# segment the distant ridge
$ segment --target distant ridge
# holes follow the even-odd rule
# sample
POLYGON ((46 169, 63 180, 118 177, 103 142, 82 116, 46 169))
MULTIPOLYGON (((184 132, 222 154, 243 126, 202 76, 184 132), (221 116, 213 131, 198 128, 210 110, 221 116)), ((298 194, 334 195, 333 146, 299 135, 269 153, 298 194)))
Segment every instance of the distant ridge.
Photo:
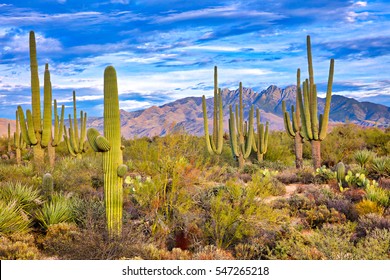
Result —
MULTIPOLYGON (((122 134, 125 138, 142 137, 163 136, 170 132, 177 130, 184 130, 190 134, 199 135, 204 135, 203 122, 202 101, 201 97, 188 97, 160 106, 153 106, 147 109, 130 112, 121 110, 121 126, 122 134)), ((369 102, 360 102, 354 99, 338 95, 333 95, 331 104, 330 119, 330 123, 342 123, 346 121, 364 126, 390 127, 390 107, 369 102)), ((262 122, 269 121, 271 129, 276 130, 284 129, 281 104, 284 99, 288 108, 295 104, 296 86, 289 86, 283 89, 271 84, 267 89, 257 92, 250 88, 243 88, 243 102, 246 109, 244 113, 248 114, 248 109, 253 104, 256 108, 260 108, 262 122)), ((227 131, 228 110, 230 104, 234 106, 238 103, 239 90, 222 89, 222 94, 224 110, 224 126, 227 131)), ((101 131, 103 130, 103 118, 89 117, 87 123, 87 127, 94 127, 101 131)), ((13 132, 15 125, 15 120, 0 119, 0 135, 7 136, 7 125, 9 121, 13 132)), ((213 97, 206 100, 209 119, 212 117, 213 103, 213 97)), ((318 97, 318 102, 319 112, 323 112, 323 108, 326 100, 318 97)), ((210 128, 213 121, 209 121, 210 128)))

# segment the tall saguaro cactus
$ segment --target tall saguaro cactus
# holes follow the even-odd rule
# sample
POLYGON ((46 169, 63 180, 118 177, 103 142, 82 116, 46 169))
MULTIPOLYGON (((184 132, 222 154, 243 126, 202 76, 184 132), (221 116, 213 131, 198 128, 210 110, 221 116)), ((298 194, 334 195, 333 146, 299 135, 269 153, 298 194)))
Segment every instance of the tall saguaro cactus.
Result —
POLYGON ((74 116, 73 120, 74 122, 72 125, 72 119, 69 113, 69 127, 68 132, 66 127, 64 127, 64 139, 66 143, 68 150, 73 157, 81 158, 82 154, 86 152, 86 140, 85 142, 86 134, 86 124, 87 114, 82 111, 80 113, 80 133, 79 135, 78 126, 77 113, 76 102, 76 98, 75 91, 73 91, 73 110, 74 116))
POLYGON ((58 113, 57 100, 54 100, 54 129, 53 136, 48 146, 48 154, 50 166, 54 166, 55 160, 55 149, 61 141, 63 133, 64 123, 64 114, 65 110, 64 105, 62 105, 61 112, 61 117, 58 116, 58 113))
POLYGON ((10 154, 12 150, 11 145, 11 125, 12 124, 8 123, 8 131, 7 146, 7 152, 10 154))
POLYGON ((290 116, 286 109, 286 105, 284 99, 282 102, 282 109, 283 113, 285 130, 290 137, 294 139, 295 153, 296 160, 295 161, 297 170, 303 167, 303 138, 300 133, 301 129, 300 116, 300 110, 299 101, 302 97, 301 85, 300 78, 300 70, 298 67, 297 72, 297 78, 296 101, 296 109, 293 104, 291 107, 291 114, 292 118, 290 123, 290 116))
POLYGON ((253 130, 254 108, 252 104, 249 114, 249 123, 244 121, 243 105, 242 96, 242 84, 240 81, 239 88, 239 105, 240 106, 236 105, 235 115, 230 104, 229 109, 229 126, 230 142, 233 156, 238 160, 239 167, 242 167, 244 165, 245 161, 250 155, 252 150, 253 144, 253 130))
POLYGON ((18 106, 19 119, 23 137, 27 145, 33 146, 34 162, 34 167, 41 167, 44 162, 44 150, 49 144, 51 136, 51 122, 52 118, 51 113, 51 102, 52 98, 51 89, 50 74, 47 63, 45 67, 44 102, 44 108, 43 121, 41 117, 40 98, 39 78, 38 73, 38 67, 36 51, 35 33, 31 30, 29 35, 30 55, 31 82, 32 102, 32 114, 30 109, 26 110, 27 126, 23 110, 22 110, 21 106, 18 106))
POLYGON ((307 36, 307 53, 308 61, 309 79, 306 79, 303 83, 303 98, 298 98, 300 114, 301 116, 301 135, 307 140, 311 142, 313 164, 314 168, 319 168, 321 165, 321 142, 326 137, 330 110, 331 99, 334 69, 334 59, 330 59, 330 64, 327 88, 326 99, 324 113, 318 116, 317 99, 317 89, 314 80, 310 36, 307 36))
POLYGON ((223 109, 221 91, 218 87, 218 83, 217 66, 214 66, 214 101, 213 124, 213 135, 209 135, 208 121, 206 105, 206 100, 204 94, 202 97, 202 106, 203 110, 204 126, 206 145, 207 149, 210 154, 221 154, 223 146, 223 132, 224 134, 223 125, 223 109))
POLYGON ((263 160, 264 156, 264 155, 267 151, 268 145, 269 125, 269 122, 266 122, 265 129, 263 124, 260 122, 260 110, 256 109, 257 129, 257 133, 258 133, 253 142, 253 149, 257 154, 257 158, 259 162, 263 160))
POLYGON ((104 191, 107 225, 108 232, 112 238, 121 234, 122 224, 123 194, 123 178, 127 170, 127 166, 123 164, 122 148, 121 143, 121 133, 119 103, 116 72, 113 66, 109 66, 105 69, 104 76, 104 137, 100 135, 96 129, 92 128, 88 129, 87 135, 89 143, 95 152, 103 152, 104 191))

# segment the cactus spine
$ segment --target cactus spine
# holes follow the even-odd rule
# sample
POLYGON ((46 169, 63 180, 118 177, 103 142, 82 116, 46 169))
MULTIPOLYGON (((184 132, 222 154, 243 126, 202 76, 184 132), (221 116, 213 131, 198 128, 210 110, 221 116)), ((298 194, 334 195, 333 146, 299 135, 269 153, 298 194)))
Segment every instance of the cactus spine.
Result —
POLYGON ((292 119, 290 123, 290 116, 286 109, 286 105, 285 101, 282 101, 282 109, 283 113, 285 130, 290 137, 294 139, 295 148, 296 166, 298 169, 303 167, 303 138, 300 133, 301 129, 300 118, 300 110, 299 101, 302 97, 301 85, 300 78, 300 70, 298 67, 297 72, 297 78, 296 101, 296 110, 292 104, 291 111, 292 119))
POLYGON ((334 59, 331 59, 330 64, 328 81, 326 99, 324 113, 320 115, 318 120, 317 109, 317 90, 314 81, 310 36, 307 36, 307 51, 309 75, 309 79, 306 79, 303 83, 303 97, 298 98, 301 121, 301 136, 311 142, 313 163, 314 168, 319 168, 321 165, 321 141, 326 137, 329 117, 332 89, 334 69, 334 59))
POLYGON ((236 110, 235 115, 230 104, 229 109, 229 126, 230 142, 233 156, 238 160, 239 167, 243 167, 245 160, 249 157, 252 150, 254 138, 253 140, 254 129, 253 126, 254 112, 254 108, 252 104, 249 114, 249 123, 244 121, 242 94, 242 84, 240 81, 239 88, 239 106, 236 105, 236 110))
POLYGON ((127 166, 123 164, 123 158, 122 154, 119 103, 116 72, 113 66, 109 66, 105 68, 104 77, 104 137, 99 134, 95 128, 88 129, 87 136, 91 147, 97 152, 103 152, 103 158, 104 188, 107 226, 108 232, 111 237, 119 236, 121 234, 122 224, 123 192, 123 177, 127 170, 127 166))
POLYGON ((81 123, 80 132, 80 137, 79 135, 78 126, 77 113, 76 102, 76 98, 75 91, 73 91, 73 108, 74 120, 73 118, 74 123, 72 125, 72 119, 69 113, 69 127, 68 131, 65 125, 64 130, 64 139, 66 143, 69 152, 73 157, 81 158, 82 154, 86 152, 86 140, 85 142, 86 134, 86 124, 87 114, 80 110, 80 125, 81 123))
POLYGON ((203 110, 204 126, 206 145, 207 149, 210 154, 221 154, 223 146, 223 132, 224 134, 223 125, 223 111, 221 90, 218 87, 217 65, 214 68, 214 101, 213 124, 213 136, 209 135, 208 121, 206 105, 206 100, 204 94, 202 97, 202 106, 203 110))
POLYGON ((267 151, 268 145, 269 125, 269 122, 266 122, 265 129, 264 128, 264 124, 261 124, 260 119, 260 110, 256 109, 257 129, 257 137, 253 142, 253 149, 257 154, 257 158, 259 162, 263 160, 264 156, 264 155, 267 151))

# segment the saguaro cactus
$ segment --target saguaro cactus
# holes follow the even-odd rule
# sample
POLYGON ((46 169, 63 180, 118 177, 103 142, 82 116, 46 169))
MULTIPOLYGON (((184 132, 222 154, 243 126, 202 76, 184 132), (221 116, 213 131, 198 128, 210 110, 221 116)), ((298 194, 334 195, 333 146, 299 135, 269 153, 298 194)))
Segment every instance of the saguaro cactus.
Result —
POLYGON ((23 146, 23 140, 21 136, 20 132, 19 115, 17 110, 16 112, 16 129, 14 133, 14 145, 15 149, 16 159, 17 164, 20 164, 21 160, 21 150, 23 146))
POLYGON ((229 126, 230 142, 233 156, 238 160, 239 167, 242 167, 244 165, 245 161, 250 155, 252 150, 253 144, 253 130, 254 108, 252 104, 249 114, 249 123, 244 121, 242 94, 242 84, 240 81, 239 88, 239 105, 240 106, 236 105, 236 110, 235 115, 230 104, 229 109, 229 126))
POLYGON ((113 66, 109 66, 105 69, 104 76, 104 137, 95 129, 92 128, 88 129, 87 136, 89 142, 94 151, 103 153, 104 192, 107 224, 108 233, 113 237, 121 234, 122 224, 123 194, 123 178, 127 170, 127 166, 123 164, 122 148, 121 143, 121 133, 119 105, 116 71, 113 66))
POLYGON ((301 135, 307 140, 311 142, 313 163, 314 168, 319 168, 321 165, 321 142, 326 137, 330 110, 334 68, 334 59, 331 59, 329 73, 326 98, 324 113, 320 115, 318 120, 317 97, 317 90, 314 81, 310 36, 307 36, 307 51, 309 75, 309 79, 306 79, 303 83, 303 98, 298 98, 301 121, 301 135))
POLYGON ((65 110, 64 105, 62 105, 61 112, 61 117, 58 116, 58 113, 57 100, 54 100, 54 131, 53 136, 48 146, 48 154, 50 166, 54 166, 55 160, 55 149, 61 141, 63 132, 64 124, 64 114, 65 110))
POLYGON ((203 110, 204 126, 206 145, 207 149, 210 154, 221 154, 223 146, 223 136, 224 132, 223 127, 223 111, 221 91, 218 87, 218 83, 217 66, 214 66, 214 101, 213 124, 213 136, 209 135, 208 121, 206 105, 206 100, 204 94, 202 97, 202 106, 203 110))
POLYGON ((48 64, 46 64, 45 69, 44 100, 44 108, 43 121, 41 117, 40 98, 40 93, 36 49, 35 34, 31 30, 29 35, 30 55, 31 83, 32 103, 32 114, 30 110, 26 110, 26 114, 28 126, 26 126, 26 120, 21 106, 18 106, 19 121, 24 139, 27 145, 33 146, 34 162, 35 167, 39 167, 43 165, 44 161, 44 149, 48 146, 51 135, 51 122, 52 118, 51 113, 51 90, 50 73, 48 68, 48 64))
POLYGON ((85 142, 86 134, 86 124, 87 114, 82 111, 80 113, 80 125, 81 123, 80 131, 80 135, 79 137, 78 124, 77 115, 76 100, 75 91, 73 91, 73 104, 74 122, 73 126, 71 116, 69 113, 69 127, 68 132, 66 127, 64 127, 64 139, 67 145, 68 150, 73 157, 82 158, 82 154, 86 152, 86 140, 85 142))
POLYGON ((268 145, 269 125, 269 122, 266 122, 265 128, 264 130, 264 126, 265 125, 260 122, 260 110, 256 109, 257 129, 257 136, 253 141, 253 149, 257 154, 257 158, 259 162, 263 160, 264 156, 264 155, 267 151, 268 145))
POLYGON ((303 167, 303 138, 300 133, 301 130, 299 101, 302 97, 300 77, 300 70, 298 67, 297 72, 297 78, 296 101, 296 110, 292 104, 291 108, 292 121, 290 123, 290 116, 286 109, 285 101, 282 101, 282 109, 283 113, 285 130, 290 137, 294 139, 295 148, 296 166, 298 169, 303 167))
POLYGON ((7 152, 10 153, 11 153, 12 150, 11 145, 11 129, 10 125, 11 126, 9 122, 8 124, 8 131, 7 146, 7 152))

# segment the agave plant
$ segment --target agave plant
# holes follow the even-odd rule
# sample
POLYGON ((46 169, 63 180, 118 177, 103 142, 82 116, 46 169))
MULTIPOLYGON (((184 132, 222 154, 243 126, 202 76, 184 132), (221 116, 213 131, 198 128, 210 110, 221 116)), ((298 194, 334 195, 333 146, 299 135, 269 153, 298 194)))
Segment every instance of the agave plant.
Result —
POLYGON ((8 203, 0 200, 0 233, 6 234, 15 233, 24 233, 29 231, 30 221, 28 217, 20 207, 16 201, 12 201, 8 203))
POLYGON ((41 203, 41 198, 38 190, 35 189, 31 186, 26 185, 19 182, 13 183, 15 182, 6 182, 0 189, 0 199, 6 203, 15 202, 16 206, 26 212, 29 213, 38 205, 41 203))
POLYGON ((385 177, 389 177, 390 175, 390 158, 386 157, 377 157, 373 159, 370 166, 371 171, 380 178, 385 177))
POLYGON ((73 215, 71 201, 68 197, 61 195, 54 195, 50 201, 45 202, 40 210, 36 214, 36 218, 44 230, 47 230, 50 225, 66 222, 73 220, 73 215))
POLYGON ((361 168, 366 168, 367 164, 370 162, 371 162, 375 155, 375 153, 366 149, 362 150, 360 150, 356 152, 355 151, 354 157, 355 161, 359 164, 361 168))

